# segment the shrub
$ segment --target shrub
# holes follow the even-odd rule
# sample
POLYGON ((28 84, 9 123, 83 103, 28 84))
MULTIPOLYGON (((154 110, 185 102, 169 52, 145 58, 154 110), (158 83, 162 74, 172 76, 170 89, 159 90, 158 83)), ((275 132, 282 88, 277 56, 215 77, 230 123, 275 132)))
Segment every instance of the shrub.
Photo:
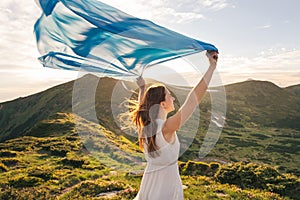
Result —
POLYGON ((52 200, 56 199, 55 197, 51 196, 49 188, 22 188, 24 189, 9 187, 11 186, 4 186, 0 191, 0 199, 11 200, 43 200, 47 199, 48 200, 52 200))
POLYGON ((130 188, 123 190, 119 192, 118 191, 118 196, 126 199, 134 199, 136 196, 138 192, 138 190, 134 188, 131 188, 130 186, 130 188))
POLYGON ((74 158, 65 158, 60 161, 65 165, 68 165, 73 167, 76 168, 82 168, 82 166, 84 163, 85 162, 84 159, 74 158))
POLYGON ((66 138, 67 140, 72 142, 73 141, 77 141, 81 139, 77 136, 67 136, 66 138))
POLYGON ((43 182, 43 179, 36 177, 26 176, 22 176, 24 177, 16 177, 9 180, 9 186, 15 187, 15 188, 32 187, 39 185, 43 182))
POLYGON ((52 141, 47 143, 45 142, 44 141, 39 144, 41 146, 42 150, 48 152, 48 154, 55 156, 64 157, 68 154, 67 153, 74 151, 78 151, 79 149, 79 145, 76 143, 72 141, 69 141, 63 138, 59 141, 52 140, 52 141))
POLYGON ((208 175, 210 176, 214 176, 215 173, 219 170, 220 166, 220 164, 216 162, 211 162, 209 165, 210 169, 208 175))
POLYGON ((208 164, 201 162, 188 161, 185 165, 182 170, 182 174, 185 175, 203 175, 207 173, 210 168, 210 166, 208 164))
POLYGON ((51 179, 52 177, 52 172, 47 170, 48 169, 33 169, 35 170, 31 170, 28 174, 30 176, 37 177, 43 179, 45 181, 47 181, 51 179))
POLYGON ((55 147, 52 147, 51 145, 50 150, 51 155, 55 156, 64 157, 66 156, 69 151, 68 150, 55 147))
POLYGON ((186 163, 181 161, 178 161, 179 170, 181 170, 182 171, 186 163))
POLYGON ((0 163, 0 172, 4 172, 8 171, 8 169, 6 165, 4 165, 1 161, 0 163))
POLYGON ((86 181, 82 182, 78 185, 73 188, 70 192, 64 195, 62 199, 69 199, 69 198, 73 199, 77 199, 80 197, 94 197, 101 193, 105 192, 114 191, 118 191, 123 190, 127 187, 126 186, 123 182, 111 181, 104 181, 100 179, 95 180, 97 181, 86 181))
POLYGON ((17 155, 17 153, 10 151, 5 150, 1 150, 0 153, 0 157, 16 157, 17 155))
POLYGON ((73 186, 81 182, 81 179, 77 176, 79 175, 73 174, 69 174, 71 175, 68 175, 64 177, 60 180, 60 182, 62 185, 62 186, 66 188, 69 187, 73 186))
POLYGON ((183 162, 179 161, 178 163, 179 169, 182 175, 189 175, 196 176, 200 175, 205 176, 214 176, 214 175, 218 170, 220 166, 220 164, 216 162, 212 162, 208 164, 203 162, 197 162, 193 161, 183 162))
POLYGON ((209 164, 211 170, 218 170, 220 166, 220 164, 215 162, 213 162, 209 164))
POLYGON ((247 188, 254 189, 261 189, 266 190, 277 193, 283 196, 287 196, 293 198, 297 197, 294 195, 299 194, 300 183, 300 179, 295 176, 288 174, 280 174, 276 168, 266 165, 261 165, 250 163, 246 164, 242 163, 233 163, 235 164, 230 164, 226 166, 222 166, 219 170, 215 175, 215 177, 219 182, 223 183, 227 183, 237 185, 243 189, 247 188))
POLYGON ((8 167, 14 166, 18 164, 20 162, 19 159, 15 158, 1 158, 0 161, 5 165, 8 167))

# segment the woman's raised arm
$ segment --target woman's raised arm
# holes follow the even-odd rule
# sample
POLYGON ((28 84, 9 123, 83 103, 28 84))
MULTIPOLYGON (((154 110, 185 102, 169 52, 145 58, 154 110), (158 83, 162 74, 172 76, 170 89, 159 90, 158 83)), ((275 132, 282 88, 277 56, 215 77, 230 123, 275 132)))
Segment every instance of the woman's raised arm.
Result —
POLYGON ((167 119, 162 130, 163 134, 171 134, 175 132, 177 130, 187 121, 201 101, 207 90, 210 81, 217 64, 218 54, 217 52, 208 51, 206 54, 209 60, 210 65, 208 69, 203 77, 200 81, 191 91, 187 97, 184 103, 175 114, 167 119))
POLYGON ((142 99, 144 95, 145 89, 145 79, 144 81, 143 76, 142 78, 141 76, 137 78, 137 85, 139 86, 139 90, 138 101, 140 105, 142 100, 142 99))

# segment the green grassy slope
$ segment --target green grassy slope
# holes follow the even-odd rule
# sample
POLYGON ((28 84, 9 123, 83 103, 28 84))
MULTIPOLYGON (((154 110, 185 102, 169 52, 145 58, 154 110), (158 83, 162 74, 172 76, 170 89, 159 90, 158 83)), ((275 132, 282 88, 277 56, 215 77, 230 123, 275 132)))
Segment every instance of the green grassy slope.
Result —
MULTIPOLYGON (((266 163, 279 166, 282 171, 294 173, 299 175, 300 155, 300 135, 299 131, 300 111, 300 98, 296 95, 285 88, 281 88, 269 82, 261 81, 247 81, 225 86, 227 98, 227 108, 226 123, 220 138, 214 149, 208 156, 209 159, 217 159, 225 162, 248 161, 262 163, 266 163)), ((4 141, 11 138, 17 138, 24 135, 41 136, 45 137, 50 136, 60 136, 71 132, 75 134, 76 123, 59 121, 59 117, 55 116, 57 112, 72 112, 72 93, 74 81, 54 87, 40 93, 8 102, 1 103, 0 116, 0 141, 4 141), (55 131, 57 125, 60 129, 55 131)), ((112 89, 118 81, 108 78, 103 78, 98 81, 98 78, 92 75, 86 75, 79 80, 85 83, 76 85, 79 94, 85 97, 91 84, 97 82, 97 89, 95 95, 95 105, 98 123, 124 140, 128 139, 133 142, 137 141, 135 137, 131 137, 122 133, 120 129, 116 124, 112 115, 111 106, 112 89)), ((183 161, 198 159, 198 152, 209 124, 210 120, 210 98, 208 93, 201 103, 200 107, 201 117, 198 132, 192 144, 180 159, 183 161)), ((82 113, 88 113, 93 109, 93 105, 89 105, 84 99, 79 104, 82 108, 82 113)), ((179 90, 171 87, 171 91, 177 93, 179 99, 186 96, 188 91, 177 91, 179 90)))
MULTIPOLYGON (((114 199, 132 199, 137 194, 142 176, 140 169, 144 169, 142 154, 138 149, 136 145, 125 138, 116 135, 102 126, 85 120, 73 114, 60 112, 50 116, 48 120, 42 120, 27 132, 27 136, 16 138, 0 143, 0 172, 0 199, 62 199, 106 199, 110 196, 114 199), (78 135, 76 130, 83 134, 78 135), (84 133, 89 133, 87 138, 84 133)), ((195 200, 200 199, 290 199, 298 199, 293 194, 297 191, 296 187, 300 184, 299 178, 289 175, 282 174, 271 167, 259 166, 239 163, 231 166, 212 163, 179 162, 181 176, 184 187, 185 199, 195 200), (230 173, 232 169, 239 178, 244 178, 239 182, 248 185, 240 185, 229 180, 233 180, 230 173), (249 184, 248 179, 254 176, 262 185, 249 184), (247 177, 244 170, 249 171, 247 177), (270 172, 276 175, 268 174, 270 172)))
POLYGON ((3 141, 7 139, 16 138, 25 134, 25 132, 41 120, 46 119, 52 114, 59 112, 70 112, 72 108, 71 105, 72 91, 73 81, 56 86, 45 91, 29 96, 20 98, 7 102, 1 103, 0 116, 0 141, 3 141))
MULTIPOLYGON (((237 162, 241 161, 248 162, 253 162, 263 164, 269 164, 274 166, 278 166, 281 171, 300 175, 300 132, 292 129, 261 128, 225 128, 222 133, 217 143, 209 154, 202 160, 218 160, 226 162, 237 162)), ((183 160, 190 160, 188 159, 198 160, 199 149, 202 144, 204 132, 196 136, 195 140, 187 152, 184 153, 181 158, 183 160)))

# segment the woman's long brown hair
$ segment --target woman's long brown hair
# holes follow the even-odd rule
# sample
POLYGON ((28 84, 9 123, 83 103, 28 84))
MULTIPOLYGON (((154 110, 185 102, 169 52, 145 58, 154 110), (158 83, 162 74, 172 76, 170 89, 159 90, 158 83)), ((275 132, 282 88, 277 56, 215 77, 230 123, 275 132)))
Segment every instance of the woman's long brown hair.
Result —
POLYGON ((155 141, 157 128, 157 124, 155 120, 157 117, 159 111, 160 103, 165 100, 165 87, 162 85, 154 85, 149 87, 142 98, 141 102, 131 114, 133 122, 138 129, 139 139, 139 146, 142 151, 144 148, 144 142, 147 146, 147 151, 152 157, 156 157, 158 154, 158 148, 155 141))

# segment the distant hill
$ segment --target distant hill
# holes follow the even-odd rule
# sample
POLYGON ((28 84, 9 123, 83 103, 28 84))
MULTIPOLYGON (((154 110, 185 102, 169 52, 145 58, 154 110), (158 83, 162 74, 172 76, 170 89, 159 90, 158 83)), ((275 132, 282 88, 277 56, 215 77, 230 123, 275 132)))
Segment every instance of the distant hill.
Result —
POLYGON ((71 112, 72 107, 72 93, 73 81, 72 81, 51 88, 46 90, 26 97, 22 97, 8 102, 1 103, 0 116, 0 141, 3 141, 7 139, 16 138, 23 135, 32 127, 38 122, 44 119, 46 119, 51 115, 57 112, 71 112))
POLYGON ((265 127, 293 128, 299 130, 300 130, 300 98, 294 94, 289 92, 283 88, 281 88, 270 82, 264 81, 247 81, 238 83, 225 86, 226 91, 228 111, 227 113, 228 125, 239 126, 251 126, 265 127))
POLYGON ((285 88, 285 90, 290 92, 298 96, 300 96, 300 84, 291 86, 285 88))
MULTIPOLYGON (((227 101, 227 107, 226 126, 233 127, 267 127, 290 128, 300 130, 300 97, 295 94, 290 92, 291 90, 295 91, 298 87, 286 88, 281 88, 270 82, 250 80, 225 86, 227 101)), ((57 112, 72 112, 72 95, 74 80, 33 95, 16 99, 8 102, 1 103, 0 116, 0 141, 18 137, 26 134, 26 132, 38 122, 47 118, 51 115, 57 112)), ((97 118, 100 124, 117 133, 121 133, 113 118, 111 108, 111 101, 112 90, 118 81, 110 78, 101 78, 98 83, 95 98, 95 104, 97 118)), ((209 112, 210 108, 210 99, 208 93, 200 106, 203 112, 208 125, 210 118, 209 112)), ((78 80, 86 84, 93 81, 99 80, 96 76, 88 74, 78 80)), ((84 102, 78 102, 83 109, 82 113, 88 113, 92 109, 94 105, 88 105, 84 102)), ((76 89, 83 97, 88 92, 85 88, 81 88, 79 84, 76 89)), ((187 91, 182 91, 185 96, 187 91)))
MULTIPOLYGON (((11 101, 0 103, 0 141, 19 137, 24 135, 38 122, 42 120, 48 119, 48 117, 58 112, 72 112, 72 96, 74 81, 72 81, 53 87, 41 92, 26 97, 22 97, 11 101)), ((110 109, 110 98, 112 91, 111 91, 114 85, 117 81, 113 79, 104 78, 99 81, 98 91, 102 92, 96 95, 96 107, 98 112, 99 124, 105 124, 112 129, 116 129, 116 126, 111 128, 111 122, 113 122, 110 109), (110 115, 110 119, 106 117, 110 115)), ((90 74, 80 78, 80 81, 87 82, 98 79, 96 76, 90 74)), ((77 88, 83 96, 86 92, 86 88, 81 88, 77 88)), ((81 106, 85 107, 85 102, 81 102, 81 106)), ((91 109, 88 105, 86 107, 87 110, 91 109)))
MULTIPOLYGON (((254 162, 275 165, 282 171, 300 175, 299 167, 300 163, 300 98, 285 88, 281 88, 270 82, 249 80, 244 82, 227 85, 225 87, 227 98, 227 108, 226 123, 218 142, 203 161, 217 161, 222 163, 243 161, 248 162, 254 162)), ((122 144, 121 148, 125 152, 133 148, 133 156, 125 156, 118 153, 110 155, 117 159, 124 161, 138 159, 137 152, 138 152, 137 139, 124 134, 116 124, 111 111, 111 101, 114 87, 119 81, 109 78, 99 78, 92 75, 86 75, 76 81, 69 82, 30 96, 1 103, 0 116, 0 143, 5 144, 8 139, 16 139, 29 136, 49 138, 62 137, 72 134, 73 136, 77 134, 75 124, 72 118, 77 115, 72 114, 72 100, 75 108, 81 108, 78 116, 82 121, 84 133, 92 133, 104 129, 111 143, 102 146, 93 140, 87 139, 87 143, 96 147, 100 152, 105 149, 115 150, 115 146, 122 144), (93 88, 95 83, 99 84, 95 88, 95 101, 93 106, 87 97, 93 88), (73 95, 74 83, 82 101, 78 101, 73 95), (96 112, 96 122, 93 117, 89 118, 91 112, 96 112), (92 121, 97 123, 89 123, 92 121)), ((200 106, 201 118, 198 131, 192 143, 179 159, 184 162, 191 160, 199 160, 199 150, 209 125, 211 115, 210 100, 210 94, 207 93, 200 106)), ((189 91, 170 87, 171 93, 176 91, 177 97, 185 97, 189 91)), ((54 144, 52 150, 57 153, 57 149, 54 144)), ((121 98, 124 94, 118 93, 121 98)), ((177 107, 179 101, 175 101, 177 107)))

